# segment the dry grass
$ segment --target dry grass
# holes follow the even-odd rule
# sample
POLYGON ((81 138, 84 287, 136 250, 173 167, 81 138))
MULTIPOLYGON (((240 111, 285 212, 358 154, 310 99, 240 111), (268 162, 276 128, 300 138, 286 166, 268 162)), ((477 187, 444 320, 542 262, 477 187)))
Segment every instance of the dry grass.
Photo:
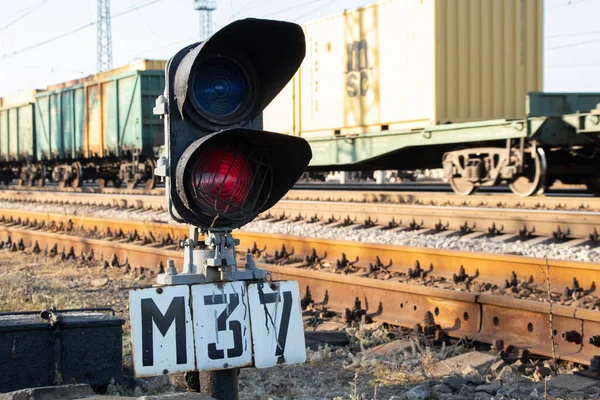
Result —
MULTIPOLYGON (((279 367, 262 370, 244 368, 240 375, 240 399, 290 399, 310 396, 357 400, 372 399, 385 399, 400 395, 416 384, 424 381, 437 361, 465 350, 463 346, 445 347, 434 347, 415 340, 406 352, 375 357, 367 355, 365 350, 403 336, 403 332, 375 324, 347 328, 352 344, 344 348, 333 348, 326 346, 314 351, 307 350, 307 364, 279 367)), ((138 277, 119 268, 104 269, 102 262, 85 263, 80 260, 62 261, 58 258, 46 258, 42 256, 0 250, 0 305, 0 311, 42 310, 54 306, 60 309, 88 307, 113 307, 119 316, 129 320, 128 299, 128 288, 135 285, 153 284, 154 279, 138 277), (106 285, 94 287, 92 281, 107 277, 106 285)), ((132 363, 128 321, 124 327, 123 345, 124 368, 130 376, 125 385, 109 384, 108 395, 137 396, 175 391, 183 388, 171 386, 165 377, 141 380, 131 377, 132 363)))

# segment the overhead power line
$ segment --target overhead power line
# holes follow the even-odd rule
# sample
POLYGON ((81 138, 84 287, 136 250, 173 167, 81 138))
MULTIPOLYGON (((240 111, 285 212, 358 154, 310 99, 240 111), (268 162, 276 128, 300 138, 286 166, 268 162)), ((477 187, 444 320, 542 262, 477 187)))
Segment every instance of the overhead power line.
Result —
POLYGON ((41 2, 34 6, 30 9, 25 11, 21 14, 17 15, 13 20, 1 27, 0 28, 0 32, 1 32, 11 26, 18 22, 22 21, 23 19, 41 8, 41 6, 48 2, 50 0, 42 0, 41 2))
MULTIPOLYGON (((4 60, 33 49, 39 47, 68 36, 74 34, 97 24, 97 21, 94 21, 79 27, 72 30, 26 47, 20 49, 12 52, 5 53, 0 56, 0 60, 4 60)), ((145 3, 129 8, 118 13, 112 15, 113 19, 137 10, 148 6, 164 0, 152 0, 145 3)))

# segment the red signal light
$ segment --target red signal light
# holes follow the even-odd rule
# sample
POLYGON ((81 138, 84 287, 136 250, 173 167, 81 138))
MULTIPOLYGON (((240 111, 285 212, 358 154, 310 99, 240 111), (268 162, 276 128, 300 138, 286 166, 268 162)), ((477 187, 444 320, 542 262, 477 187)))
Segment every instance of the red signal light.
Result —
POLYGON ((216 211, 224 216, 237 213, 241 210, 249 195, 255 175, 252 166, 252 162, 235 150, 224 148, 217 148, 213 147, 201 155, 190 171, 192 193, 196 201, 202 206, 216 211))

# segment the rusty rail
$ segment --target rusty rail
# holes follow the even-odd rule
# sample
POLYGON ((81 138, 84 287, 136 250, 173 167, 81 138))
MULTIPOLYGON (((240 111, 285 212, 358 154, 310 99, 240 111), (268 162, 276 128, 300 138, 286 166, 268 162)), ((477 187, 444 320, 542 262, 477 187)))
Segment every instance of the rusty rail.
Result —
MULTIPOLYGON (((505 345, 513 345, 540 355, 551 356, 551 348, 548 304, 543 303, 418 286, 346 275, 326 273, 285 266, 261 264, 260 267, 268 269, 275 279, 293 279, 298 281, 301 287, 309 289, 314 302, 323 304, 331 310, 342 313, 353 305, 358 297, 370 318, 412 328, 416 323, 422 323, 426 312, 430 312, 450 337, 474 339, 488 343, 501 338, 505 345)), ((21 248, 51 249, 49 253, 70 255, 89 254, 92 249, 97 256, 120 264, 141 265, 157 271, 159 263, 165 264, 167 259, 174 259, 180 267, 183 260, 183 252, 111 241, 84 238, 30 228, 26 229, 13 226, 0 226, 0 240, 19 244, 21 248)), ((554 305, 553 327, 557 345, 556 354, 563 359, 588 365, 593 357, 600 354, 600 312, 554 305)))
MULTIPOLYGON (((392 264, 388 271, 405 273, 414 268, 417 261, 424 270, 430 271, 431 275, 450 279, 462 269, 466 275, 473 277, 478 281, 502 285, 514 275, 519 280, 545 284, 545 260, 513 255, 487 254, 472 252, 367 243, 269 234, 242 231, 238 231, 234 234, 241 241, 240 249, 266 249, 270 252, 279 251, 283 246, 297 258, 302 259, 315 251, 323 260, 334 264, 344 256, 350 260, 358 259, 356 266, 365 268, 379 258, 383 263, 392 264)), ((173 243, 173 249, 178 242, 187 238, 188 230, 186 225, 130 220, 114 220, 81 216, 0 209, 0 223, 10 226, 22 225, 37 230, 43 222, 44 227, 54 226, 56 230, 70 231, 78 229, 88 231, 105 232, 110 229, 113 233, 121 231, 121 240, 140 240, 145 237, 154 238, 153 243, 173 243)), ((600 264, 561 260, 548 260, 550 271, 550 280, 554 289, 562 289, 567 286, 571 286, 575 277, 581 287, 590 288, 596 283, 600 284, 600 264)))
POLYGON ((502 234, 520 234, 525 237, 538 236, 556 237, 558 239, 595 237, 600 226, 600 212, 574 211, 507 209, 475 207, 429 206, 334 202, 282 201, 269 210, 268 215, 280 217, 284 215, 291 220, 298 216, 307 221, 315 215, 326 222, 330 217, 342 224, 345 220, 364 225, 375 224, 379 226, 397 226, 414 229, 431 230, 439 232, 449 230, 466 233, 481 232, 497 235, 502 234))
MULTIPOLYGON (((580 211, 504 208, 438 205, 409 205, 389 203, 367 203, 324 201, 283 200, 270 209, 264 216, 309 221, 317 219, 323 222, 336 221, 332 224, 345 225, 353 223, 357 225, 395 228, 401 230, 416 230, 433 233, 452 231, 463 233, 479 232, 491 235, 511 234, 518 235, 526 240, 537 236, 554 237, 560 240, 579 239, 600 242, 600 212, 592 211, 580 211)), ((0 199, 20 201, 39 201, 51 203, 84 204, 99 206, 116 206, 163 210, 165 203, 163 196, 145 195, 104 195, 84 193, 74 193, 67 196, 63 193, 5 191, 0 193, 0 199)))
MULTIPOLYGON (((468 196, 461 196, 451 193, 428 192, 392 191, 372 191, 367 188, 363 191, 322 190, 294 189, 287 193, 283 200, 350 202, 355 203, 382 203, 416 205, 469 207, 504 208, 554 210, 577 210, 600 211, 600 197, 584 196, 545 196, 521 197, 508 193, 475 194, 468 196)), ((70 188, 44 187, 42 188, 13 188, 0 190, 0 198, 13 199, 33 198, 44 199, 49 195, 54 199, 65 199, 67 194, 74 194, 81 199, 87 199, 90 203, 102 195, 110 195, 109 201, 122 199, 127 200, 134 196, 145 197, 155 197, 159 203, 164 195, 164 188, 159 188, 150 190, 142 188, 133 190, 125 189, 106 188, 102 189, 94 187, 70 188)))

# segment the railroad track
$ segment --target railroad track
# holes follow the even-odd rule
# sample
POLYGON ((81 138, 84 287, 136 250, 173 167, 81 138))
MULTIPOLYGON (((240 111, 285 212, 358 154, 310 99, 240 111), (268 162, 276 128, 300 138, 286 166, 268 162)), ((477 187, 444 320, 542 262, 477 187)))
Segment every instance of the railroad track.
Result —
MULTIPOLYGON (((417 231, 422 234, 453 235, 471 235, 467 238, 489 236, 502 241, 517 240, 526 240, 529 244, 544 243, 550 240, 564 242, 564 246, 595 245, 600 241, 600 211, 576 211, 564 209, 547 210, 541 209, 504 208, 440 205, 428 205, 339 201, 282 200, 261 217, 272 222, 284 220, 296 222, 319 223, 351 229, 392 229, 396 231, 417 231)), ((67 195, 63 193, 17 192, 0 192, 0 200, 98 206, 163 210, 165 203, 163 196, 145 195, 121 195, 77 193, 67 195)))
MULTIPOLYGON (((311 294, 306 298, 342 314, 356 307, 372 319, 408 327, 438 324, 450 336, 497 344, 500 339, 506 344, 547 356, 551 355, 550 331, 558 345, 557 354, 560 358, 586 364, 600 354, 600 301, 593 295, 600 265, 549 260, 550 284, 559 297, 553 296, 553 322, 550 326, 549 304, 542 301, 546 290, 545 261, 531 258, 365 244, 251 233, 239 231, 233 235, 241 241, 239 248, 254 251, 260 267, 268 269, 275 279, 294 279, 311 294)), ((135 268, 140 266, 158 273, 170 258, 180 267, 184 253, 178 250, 178 241, 186 237, 188 230, 186 226, 134 221, 112 221, 100 218, 88 218, 59 214, 35 213, 11 210, 0 210, 0 239, 3 247, 9 246, 13 251, 26 250, 66 258, 103 258, 107 267, 135 268)))

